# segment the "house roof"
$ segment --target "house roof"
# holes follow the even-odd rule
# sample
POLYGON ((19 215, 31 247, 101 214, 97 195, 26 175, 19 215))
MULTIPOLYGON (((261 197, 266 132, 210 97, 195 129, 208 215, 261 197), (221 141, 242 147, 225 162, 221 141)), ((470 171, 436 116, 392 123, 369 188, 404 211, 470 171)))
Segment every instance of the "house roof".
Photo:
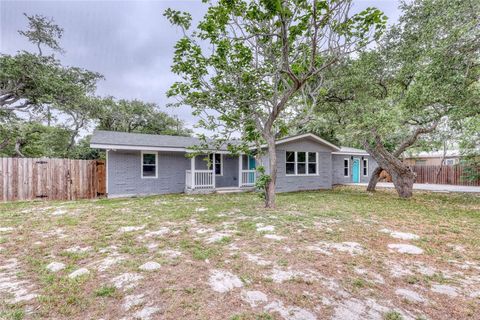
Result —
MULTIPOLYGON (((427 152, 425 151, 421 151, 423 152, 414 153, 410 153, 406 155, 405 156, 406 159, 413 158, 417 159, 418 158, 441 158, 445 155, 443 151, 431 151, 427 152)), ((460 157, 460 151, 458 150, 447 150, 445 154, 446 157, 460 157)))
MULTIPOLYGON (((199 138, 179 136, 132 133, 113 131, 96 130, 91 139, 90 147, 94 148, 107 149, 134 150, 157 151, 187 151, 197 145, 200 145, 202 142, 199 138)), ((275 144, 280 144, 304 138, 309 138, 331 147, 336 154, 367 154, 365 150, 346 147, 339 147, 311 133, 287 137, 277 140, 275 144)), ((215 148, 212 140, 211 148, 218 151, 227 152, 227 144, 238 144, 239 140, 230 140, 219 148, 215 148)))
POLYGON ((344 154, 361 155, 368 155, 368 152, 365 150, 356 148, 341 146, 340 149, 340 151, 336 152, 332 152, 335 154, 344 154))
MULTIPOLYGON (((202 141, 198 138, 181 136, 161 135, 149 134, 133 133, 110 131, 96 130, 93 134, 90 145, 92 148, 111 149, 149 150, 182 151, 186 151, 186 149, 202 144, 202 141)), ((220 151, 227 151, 227 144, 234 144, 239 142, 233 140, 226 142, 225 146, 219 147, 220 151)))

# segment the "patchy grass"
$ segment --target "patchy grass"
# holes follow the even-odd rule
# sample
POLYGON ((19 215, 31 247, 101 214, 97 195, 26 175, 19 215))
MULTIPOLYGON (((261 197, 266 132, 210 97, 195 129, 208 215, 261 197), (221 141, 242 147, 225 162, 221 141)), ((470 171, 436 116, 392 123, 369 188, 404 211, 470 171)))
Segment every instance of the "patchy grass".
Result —
POLYGON ((0 204, 0 228, 10 228, 0 232, 0 319, 61 318, 77 319, 101 318, 108 314, 110 318, 133 317, 136 312, 152 313, 151 318, 174 319, 262 319, 293 318, 304 319, 323 318, 342 319, 348 310, 363 318, 404 319, 441 318, 474 319, 479 314, 480 278, 480 198, 476 195, 423 193, 417 191, 411 200, 400 199, 391 191, 385 190, 371 194, 357 188, 343 187, 332 190, 279 194, 276 210, 265 210, 255 194, 196 195, 177 195, 67 202, 21 202, 0 204), (387 244, 410 244, 423 249, 423 255, 402 254, 388 249, 387 244), (419 240, 401 240, 379 231, 385 229, 418 234, 419 240), (397 288, 415 292, 425 302, 415 302, 397 294, 397 288), (157 271, 143 271, 138 268, 149 261, 156 261, 162 266, 157 271), (45 267, 52 262, 64 263, 65 268, 57 272, 49 272, 45 267), (72 279, 68 275, 82 267, 90 271, 88 275, 72 279), (257 231, 257 224, 274 227, 272 231, 257 231), (222 271, 226 278, 211 278, 214 270, 222 271), (215 291, 212 282, 216 283, 222 292, 215 291), (440 285, 443 293, 431 289, 440 285), (51 215, 57 210, 65 211, 60 215, 51 215), (209 241, 214 235, 220 235, 216 241, 209 241))

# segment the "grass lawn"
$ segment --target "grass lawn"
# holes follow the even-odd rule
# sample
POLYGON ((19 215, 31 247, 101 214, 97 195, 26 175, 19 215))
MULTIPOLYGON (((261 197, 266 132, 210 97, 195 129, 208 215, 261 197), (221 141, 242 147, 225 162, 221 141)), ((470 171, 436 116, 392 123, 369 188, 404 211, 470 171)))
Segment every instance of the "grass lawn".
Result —
POLYGON ((480 319, 480 197, 475 195, 416 193, 412 200, 400 200, 391 190, 369 194, 360 189, 344 187, 332 190, 279 194, 277 210, 265 210, 256 194, 171 195, 137 198, 66 202, 21 202, 0 204, 0 319, 121 319, 386 319, 480 319))

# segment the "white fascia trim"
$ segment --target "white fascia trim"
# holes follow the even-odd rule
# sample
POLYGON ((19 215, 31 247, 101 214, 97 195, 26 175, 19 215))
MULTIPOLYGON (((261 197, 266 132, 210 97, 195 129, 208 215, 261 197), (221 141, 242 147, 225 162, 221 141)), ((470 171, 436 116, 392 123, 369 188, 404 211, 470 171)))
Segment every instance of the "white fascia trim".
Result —
MULTIPOLYGON (((189 149, 181 147, 164 147, 142 146, 124 145, 102 144, 90 144, 90 148, 106 149, 113 150, 121 150, 154 151, 164 151, 183 152, 192 153, 200 151, 197 150, 189 149)), ((209 153, 213 152, 223 154, 230 154, 229 151, 205 150, 199 152, 201 152, 209 153)))
POLYGON ((367 153, 360 153, 344 152, 332 152, 332 154, 337 155, 343 155, 360 156, 371 156, 367 153))
POLYGON ((296 136, 278 140, 277 142, 276 140, 276 144, 280 144, 288 142, 293 141, 300 139, 306 138, 308 137, 318 141, 331 147, 336 150, 341 150, 339 147, 315 135, 310 133, 306 133, 308 134, 304 134, 296 136))
MULTIPOLYGON (((281 139, 276 141, 275 143, 276 145, 305 138, 309 137, 330 147, 338 151, 342 149, 337 146, 313 134, 307 133, 309 134, 304 134, 292 137, 281 139)), ((259 146, 262 148, 266 148, 267 146, 266 144, 259 146)), ((250 147, 250 150, 254 150, 258 147, 250 147)))
POLYGON ((90 144, 91 149, 92 148, 104 149, 117 150, 128 150, 149 151, 175 151, 186 152, 186 148, 164 147, 156 147, 140 146, 124 145, 102 144, 90 144))

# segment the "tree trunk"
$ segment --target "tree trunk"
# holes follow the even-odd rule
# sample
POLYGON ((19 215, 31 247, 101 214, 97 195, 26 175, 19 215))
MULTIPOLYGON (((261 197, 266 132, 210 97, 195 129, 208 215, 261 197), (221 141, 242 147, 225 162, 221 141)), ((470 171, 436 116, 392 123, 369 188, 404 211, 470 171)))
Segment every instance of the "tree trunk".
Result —
POLYGON ((265 202, 265 208, 275 208, 275 197, 276 199, 275 191, 277 171, 276 156, 276 148, 275 141, 274 137, 270 137, 272 138, 267 140, 268 147, 269 165, 269 171, 270 179, 266 189, 265 202))
POLYGON ((365 143, 365 147, 369 153, 375 160, 378 163, 379 167, 385 169, 392 177, 392 181, 396 190, 398 194, 401 198, 408 198, 412 196, 413 184, 415 180, 415 173, 411 169, 392 154, 385 149, 382 144, 377 141, 376 147, 372 147, 367 143, 365 143))
POLYGON ((383 170, 384 169, 379 166, 372 172, 367 188, 367 191, 372 192, 374 192, 377 184, 380 178, 380 175, 383 170))
POLYGON ((413 186, 415 179, 415 173, 408 168, 408 171, 404 172, 399 172, 394 168, 392 168, 391 174, 393 183, 398 194, 402 198, 410 198, 412 195, 413 186))

